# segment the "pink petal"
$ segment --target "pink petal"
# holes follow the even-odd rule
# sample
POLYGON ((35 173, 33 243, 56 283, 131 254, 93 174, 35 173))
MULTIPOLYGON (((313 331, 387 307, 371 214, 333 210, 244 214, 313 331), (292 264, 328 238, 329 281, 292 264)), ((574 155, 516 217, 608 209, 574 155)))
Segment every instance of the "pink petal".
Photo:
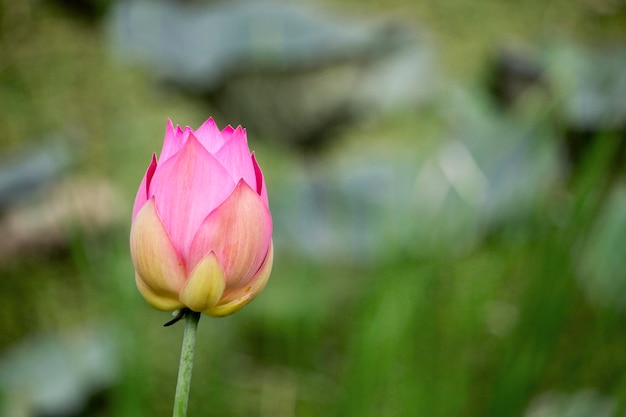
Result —
POLYGON ((136 271, 138 286, 148 302, 156 308, 167 309, 177 301, 186 279, 186 272, 183 260, 172 243, 156 210, 154 199, 152 198, 145 203, 132 225, 130 235, 130 242, 131 256, 136 271))
POLYGON ((155 153, 153 154, 151 162, 144 176, 137 192, 133 208, 132 218, 133 222, 137 214, 149 198, 149 188, 152 178, 157 167, 157 162, 155 153))
POLYGON ((234 188, 235 183, 221 163, 202 146, 192 133, 189 138, 178 153, 174 155, 158 168, 152 180, 150 191, 155 198, 158 212, 169 234, 174 245, 185 259, 193 238, 205 218, 219 205, 227 198, 234 188))
POLYGON ((233 133, 236 130, 230 125, 229 125, 222 129, 221 133, 224 140, 225 141, 227 141, 233 133))
POLYGON ((235 182, 243 178, 248 185, 252 188, 256 188, 256 176, 245 134, 242 131, 240 126, 233 133, 231 137, 215 155, 216 157, 228 171, 235 182))
POLYGON ((268 196, 264 179, 262 172, 256 160, 255 154, 252 152, 252 160, 255 173, 256 181, 256 191, 258 195, 259 195, 269 209, 268 196))
POLYGON ((251 189, 245 181, 241 180, 228 198, 206 218, 200 227, 192 243, 189 256, 189 266, 193 267, 198 261, 212 251, 214 251, 225 274, 228 289, 247 281, 257 272, 265 257, 270 244, 272 231, 272 221, 270 212, 256 192, 251 189))
POLYGON ((183 139, 182 132, 178 125, 175 130, 172 124, 171 119, 168 119, 164 141, 162 149, 160 155, 159 159, 160 163, 164 162, 177 152, 181 147, 183 143, 183 139))
POLYGON ((212 118, 208 118, 194 133, 194 134, 198 139, 201 144, 211 153, 213 154, 222 147, 225 141, 219 129, 212 118))

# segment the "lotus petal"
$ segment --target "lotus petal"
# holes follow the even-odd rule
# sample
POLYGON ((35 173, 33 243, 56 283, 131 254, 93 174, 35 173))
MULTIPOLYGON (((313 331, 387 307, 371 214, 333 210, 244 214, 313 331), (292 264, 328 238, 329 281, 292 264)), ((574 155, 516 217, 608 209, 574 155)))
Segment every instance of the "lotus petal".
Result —
POLYGON ((244 180, 240 180, 230 196, 216 209, 207 217, 200 227, 191 245, 189 262, 192 266, 211 251, 215 252, 226 278, 228 289, 241 283, 245 282, 253 276, 259 268, 265 257, 271 241, 272 223, 270 212, 261 199, 244 180))
POLYGON ((183 257, 186 257, 192 240, 201 224, 208 214, 228 197, 235 185, 229 174, 222 164, 201 145, 192 133, 189 138, 178 153, 159 166, 153 177, 150 189, 155 198, 159 214, 172 241, 183 257))
POLYGON ((149 198, 149 186, 151 182, 152 178, 157 167, 157 162, 155 153, 153 154, 151 162, 144 176, 137 192, 133 208, 132 218, 133 222, 137 214, 149 198))
POLYGON ((180 301, 189 308, 194 311, 200 312, 212 307, 219 301, 225 288, 225 279, 222 270, 214 253, 209 253, 206 257, 199 262, 193 270, 187 282, 180 295, 180 301))
POLYGON ((243 178, 253 190, 256 188, 256 173, 251 158, 246 136, 241 127, 238 127, 232 134, 230 138, 220 149, 215 155, 217 159, 221 162, 228 171, 235 182, 243 178))
POLYGON ((214 154, 222 147, 225 142, 225 139, 222 135, 219 129, 212 118, 210 118, 202 124, 194 133, 200 142, 210 153, 214 154))
POLYGON ((264 288, 270 276, 273 264, 273 245, 271 242, 269 250, 261 267, 249 284, 234 290, 224 296, 217 305, 204 310, 205 314, 216 317, 222 317, 233 313, 240 309, 253 300, 264 288))
POLYGON ((137 215, 131 227, 130 240, 131 255, 138 279, 156 296, 168 299, 178 299, 178 295, 185 281, 186 275, 186 268, 183 260, 171 242, 167 233, 157 213, 154 199, 150 199, 144 205, 137 215))

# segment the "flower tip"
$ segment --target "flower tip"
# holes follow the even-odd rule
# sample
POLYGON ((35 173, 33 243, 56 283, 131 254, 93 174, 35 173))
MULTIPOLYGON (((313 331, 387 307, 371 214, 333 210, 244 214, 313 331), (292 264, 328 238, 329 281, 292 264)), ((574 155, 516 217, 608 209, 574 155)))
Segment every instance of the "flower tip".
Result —
POLYGON ((209 117, 196 131, 201 129, 209 127, 217 129, 219 132, 219 130, 217 127, 217 125, 214 120, 213 117, 209 117))

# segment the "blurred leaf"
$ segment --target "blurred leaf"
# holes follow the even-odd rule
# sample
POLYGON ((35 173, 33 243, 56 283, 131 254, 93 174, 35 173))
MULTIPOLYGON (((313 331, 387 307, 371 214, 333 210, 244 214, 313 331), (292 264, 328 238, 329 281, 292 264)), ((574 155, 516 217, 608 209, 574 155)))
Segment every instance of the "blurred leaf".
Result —
POLYGON ((0 359, 0 388, 5 399, 5 411, 12 415, 72 415, 83 409, 92 395, 110 387, 120 378, 120 362, 113 332, 105 326, 94 325, 90 327, 54 335, 41 335, 30 338, 4 351, 0 359))

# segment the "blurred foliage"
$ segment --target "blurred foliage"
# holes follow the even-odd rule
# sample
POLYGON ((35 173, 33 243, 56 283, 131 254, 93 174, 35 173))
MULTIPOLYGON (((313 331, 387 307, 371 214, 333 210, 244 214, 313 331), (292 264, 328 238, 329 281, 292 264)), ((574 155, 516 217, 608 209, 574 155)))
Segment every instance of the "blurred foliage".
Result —
MULTIPOLYGON (((277 217, 277 252, 272 280, 262 295, 238 314, 219 320, 201 319, 189 415, 264 416, 583 416, 622 415, 626 409, 626 338, 623 295, 626 280, 622 247, 626 247, 623 168, 611 165, 620 139, 606 134, 598 138, 569 177, 550 182, 522 215, 485 226, 479 212, 466 215, 482 227, 458 238, 458 250, 418 251, 411 242, 398 247, 385 226, 401 227, 394 211, 376 220, 383 230, 375 247, 390 248, 384 257, 335 257, 330 261, 305 255, 289 245, 277 217)), ((68 14, 59 1, 0 2, 0 153, 28 144, 44 143, 51 133, 78 138, 81 158, 71 174, 107 178, 118 188, 127 213, 152 151, 158 151, 167 118, 194 127, 216 111, 209 104, 155 82, 147 70, 126 68, 109 57, 99 21, 68 14)), ((95 330, 112 339, 111 369, 120 369, 120 374, 102 373, 104 387, 95 383, 84 409, 61 415, 100 416, 168 416, 171 412, 183 326, 160 327, 170 316, 150 309, 136 291, 127 247, 129 219, 121 218, 105 233, 93 236, 70 230, 67 247, 15 258, 0 266, 0 357, 13 359, 12 351, 50 337, 72 347, 78 333, 87 338, 95 330)), ((626 9, 622 1, 599 0, 506 2, 489 0, 460 3, 456 1, 327 1, 328 7, 366 17, 381 14, 401 15, 410 23, 426 25, 436 39, 446 73, 457 80, 479 90, 490 54, 508 40, 537 43, 556 37, 571 37, 582 44, 625 41, 626 9)), ((346 157, 363 160, 380 154, 411 160, 437 154, 454 120, 441 115, 452 110, 445 101, 419 110, 409 109, 342 131, 321 161, 312 163, 247 132, 267 179, 275 216, 300 207, 290 192, 294 177, 343 164, 346 157)), ((31 375, 40 362, 27 360, 22 370, 14 363, 0 372, 0 405, 10 416, 35 415, 35 410, 20 405, 7 386, 19 375, 31 375)), ((462 212, 458 194, 450 193, 451 207, 438 214, 451 229, 462 212)), ((551 115, 548 108, 534 107, 523 115, 540 124, 551 115)), ((514 125, 481 118, 500 137, 514 125)), ((447 230, 433 228, 416 214, 413 220, 436 238, 447 230)), ((479 114, 482 100, 461 102, 479 114)), ((62 384, 61 372, 55 370, 47 384, 62 384)), ((509 142, 492 147, 506 154, 509 142)), ((218 124, 238 123, 217 116, 218 124)))
POLYGON ((537 0, 527 0, 514 4, 500 0, 480 0, 460 3, 454 0, 419 2, 408 0, 392 0, 388 1, 374 0, 325 0, 331 7, 344 8, 363 16, 380 15, 392 17, 401 16, 408 21, 418 21, 430 29, 440 45, 445 45, 440 51, 445 67, 456 77, 470 82, 485 68, 483 59, 492 54, 504 43, 530 42, 536 44, 551 42, 556 39, 574 37, 580 42, 591 43, 609 39, 618 44, 623 43, 626 12, 623 0, 555 0, 548 2, 537 0))

